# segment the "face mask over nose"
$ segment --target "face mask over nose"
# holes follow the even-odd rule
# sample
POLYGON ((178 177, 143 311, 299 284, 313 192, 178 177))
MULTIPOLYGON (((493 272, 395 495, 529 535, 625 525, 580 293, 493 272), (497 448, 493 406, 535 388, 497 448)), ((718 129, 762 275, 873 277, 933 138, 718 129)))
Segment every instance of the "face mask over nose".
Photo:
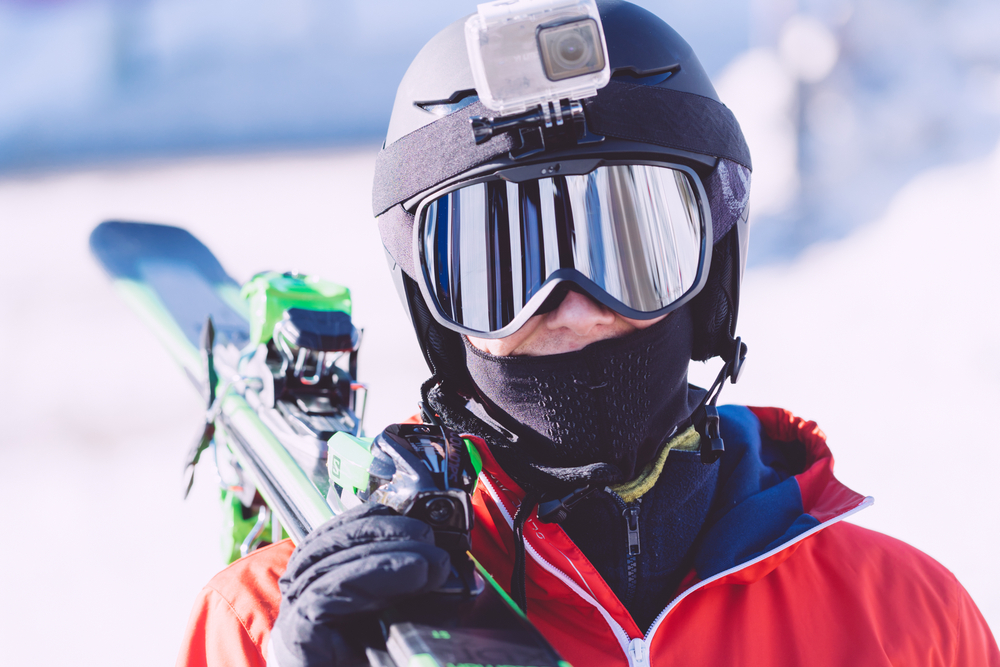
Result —
POLYGON ((615 483, 633 479, 659 452, 661 447, 690 416, 704 394, 687 384, 687 371, 692 349, 693 328, 688 307, 681 307, 656 324, 623 337, 596 342, 578 351, 558 355, 501 357, 488 354, 466 342, 467 365, 487 415, 516 436, 515 446, 522 458, 544 468, 576 468, 595 465, 602 473, 592 482, 615 483))

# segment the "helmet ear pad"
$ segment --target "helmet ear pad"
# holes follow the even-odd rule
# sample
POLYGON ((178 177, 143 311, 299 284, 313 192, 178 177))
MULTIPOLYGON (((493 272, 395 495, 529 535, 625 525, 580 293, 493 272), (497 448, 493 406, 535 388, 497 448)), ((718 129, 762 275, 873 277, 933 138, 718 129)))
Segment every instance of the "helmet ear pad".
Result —
POLYGON ((465 347, 460 334, 441 326, 433 317, 416 281, 402 271, 402 289, 423 354, 433 377, 449 385, 450 389, 468 397, 475 396, 475 389, 466 367, 465 358, 465 347))
POLYGON ((740 257, 739 239, 735 224, 713 247, 712 260, 706 284, 691 302, 695 330, 692 360, 704 361, 718 355, 728 360, 733 351, 735 342, 734 338, 739 299, 739 284, 740 272, 737 264, 740 257))

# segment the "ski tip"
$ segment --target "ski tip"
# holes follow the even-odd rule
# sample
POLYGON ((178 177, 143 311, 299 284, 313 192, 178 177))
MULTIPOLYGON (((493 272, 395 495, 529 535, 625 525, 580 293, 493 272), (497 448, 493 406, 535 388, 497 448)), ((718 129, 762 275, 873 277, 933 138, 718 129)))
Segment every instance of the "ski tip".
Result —
POLYGON ((193 235, 183 228, 167 225, 130 221, 111 220, 100 223, 91 233, 89 243, 91 251, 109 273, 116 278, 140 279, 144 263, 155 262, 170 263, 181 262, 194 268, 211 283, 228 283, 232 281, 211 251, 193 235))
POLYGON ((95 257, 115 283, 141 287, 141 310, 153 311, 161 320, 170 322, 168 339, 179 333, 197 351, 206 319, 211 318, 216 340, 242 347, 249 339, 248 316, 239 297, 239 284, 228 275, 211 251, 186 229, 167 225, 112 220, 101 223, 90 234, 90 247, 95 257))

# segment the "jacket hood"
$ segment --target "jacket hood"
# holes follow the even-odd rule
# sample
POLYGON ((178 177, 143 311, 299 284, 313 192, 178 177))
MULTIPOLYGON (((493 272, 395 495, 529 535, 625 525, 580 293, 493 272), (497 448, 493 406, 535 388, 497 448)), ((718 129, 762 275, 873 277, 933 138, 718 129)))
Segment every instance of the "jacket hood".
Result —
POLYGON ((700 579, 705 579, 777 549, 827 521, 858 507, 866 498, 837 481, 833 474, 834 461, 825 436, 815 422, 797 418, 784 409, 724 406, 720 409, 721 433, 726 445, 726 453, 722 460, 716 496, 695 555, 695 569, 700 579))
MULTIPOLYGON (((715 498, 694 552, 694 570, 682 583, 681 590, 724 573, 727 582, 749 583, 763 577, 793 553, 800 541, 810 533, 871 503, 871 499, 849 489, 833 477, 833 456, 826 444, 825 435, 814 422, 801 419, 782 409, 723 406, 719 410, 726 451, 721 463, 715 498)), ((513 535, 509 523, 524 493, 496 463, 485 444, 478 440, 486 484, 476 491, 477 520, 487 522, 508 555, 513 553, 513 535), (484 493, 491 496, 494 502, 485 502, 484 493)), ((524 531, 537 554, 550 562, 573 562, 571 570, 583 580, 592 579, 582 571, 594 569, 559 526, 539 522, 533 514, 524 531), (555 546, 561 553, 549 550, 555 546)), ((500 582, 509 581, 510 555, 497 557, 487 568, 500 582)), ((607 604, 621 606, 612 594, 607 604)), ((530 562, 528 580, 532 578, 530 562)))

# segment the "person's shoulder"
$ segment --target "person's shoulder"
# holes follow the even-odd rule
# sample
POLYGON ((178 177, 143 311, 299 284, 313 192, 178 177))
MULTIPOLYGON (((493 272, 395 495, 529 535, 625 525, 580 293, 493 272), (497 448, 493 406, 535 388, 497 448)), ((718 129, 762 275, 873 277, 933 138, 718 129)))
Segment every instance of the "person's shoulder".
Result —
POLYGON ((285 539, 274 544, 261 548, 234 562, 218 573, 206 584, 206 588, 217 593, 234 607, 234 611, 246 603, 268 606, 273 603, 275 617, 280 599, 278 580, 285 570, 288 561, 294 549, 294 545, 291 540, 285 539))
POLYGON ((203 588, 195 602, 181 646, 177 662, 178 667, 202 667, 214 665, 243 665, 247 667, 259 667, 265 664, 266 647, 272 627, 279 611, 281 598, 278 581, 294 548, 290 540, 285 540, 260 549, 236 561, 214 576, 203 588))
POLYGON ((208 600, 216 598, 215 605, 225 613, 232 614, 243 627, 250 640, 258 647, 264 646, 278 614, 281 598, 278 580, 284 572, 294 547, 291 541, 287 539, 259 549, 234 562, 214 576, 204 587, 204 597, 208 600))
POLYGON ((900 650, 911 643, 915 654, 930 647, 941 655, 942 664, 1000 665, 1000 653, 989 628, 971 597, 952 572, 926 553, 899 539, 850 523, 841 521, 815 534, 793 558, 804 557, 813 571, 822 571, 825 578, 833 583, 829 594, 841 610, 880 626, 882 634, 894 636, 900 650))
POLYGON ((818 533, 816 547, 837 555, 847 563, 851 563, 862 571, 873 570, 888 575, 885 570, 890 564, 897 570, 904 570, 908 581, 949 588, 959 585, 954 574, 933 558, 915 547, 897 538, 845 521, 841 521, 818 533), (912 578, 919 572, 919 579, 912 578))

